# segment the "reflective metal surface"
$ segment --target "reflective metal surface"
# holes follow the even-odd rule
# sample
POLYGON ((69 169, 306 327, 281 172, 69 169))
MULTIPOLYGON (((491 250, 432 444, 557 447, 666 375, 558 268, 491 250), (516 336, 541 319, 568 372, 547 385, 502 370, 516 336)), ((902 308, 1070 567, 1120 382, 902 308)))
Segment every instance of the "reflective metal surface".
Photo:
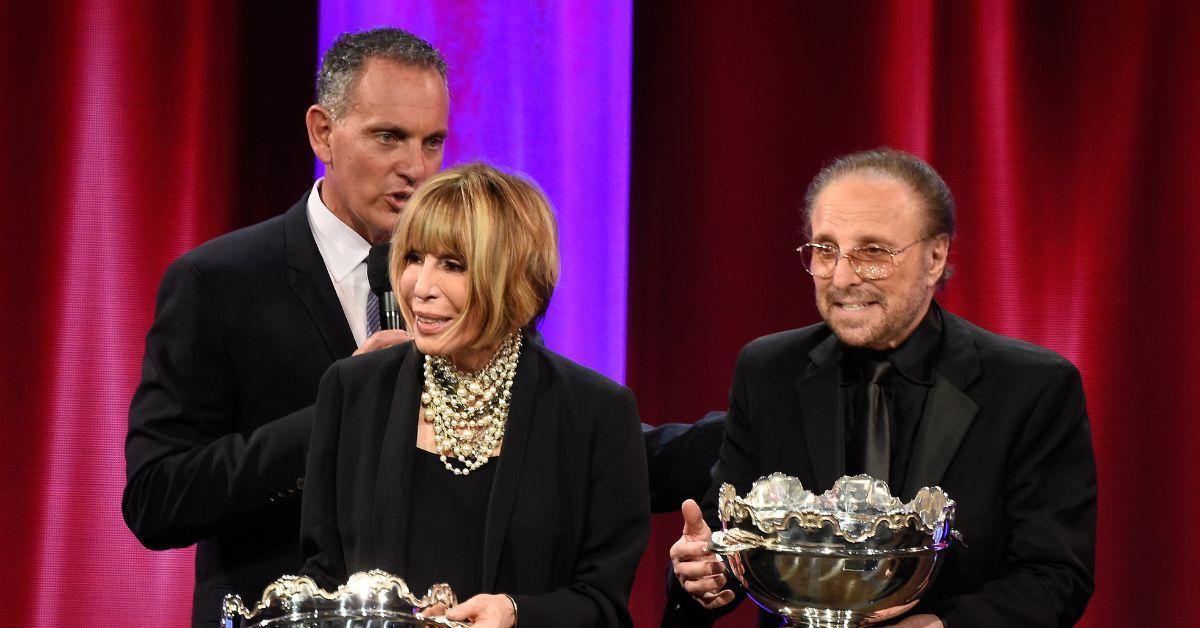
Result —
POLYGON ((887 484, 865 475, 842 478, 828 491, 820 496, 805 490, 798 479, 778 473, 757 480, 745 497, 738 497, 732 485, 722 485, 719 506, 723 530, 713 534, 712 547, 758 605, 785 618, 789 624, 814 627, 856 627, 879 611, 915 601, 936 575, 940 554, 957 534, 951 529, 956 505, 940 488, 922 488, 911 502, 902 503, 890 494, 887 484))
POLYGON ((413 626, 466 626, 440 617, 424 618, 415 615, 421 610, 439 603, 448 608, 457 604, 454 594, 446 584, 435 584, 424 597, 417 598, 402 579, 380 570, 352 574, 346 583, 331 593, 322 589, 309 577, 283 576, 267 587, 253 611, 247 609, 239 595, 227 595, 224 600, 222 619, 224 628, 394 628, 413 626))

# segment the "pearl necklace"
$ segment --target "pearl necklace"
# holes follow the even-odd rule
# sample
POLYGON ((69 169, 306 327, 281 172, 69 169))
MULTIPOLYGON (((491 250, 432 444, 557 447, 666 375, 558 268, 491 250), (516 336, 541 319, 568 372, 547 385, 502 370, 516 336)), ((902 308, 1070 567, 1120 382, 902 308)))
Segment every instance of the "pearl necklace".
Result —
POLYGON ((464 476, 484 465, 503 440, 511 395, 511 389, 522 345, 521 333, 517 331, 507 337, 495 355, 479 373, 471 374, 459 370, 446 357, 426 355, 424 365, 424 388, 420 401, 425 409, 425 421, 433 426, 435 447, 445 468, 454 474, 464 476))

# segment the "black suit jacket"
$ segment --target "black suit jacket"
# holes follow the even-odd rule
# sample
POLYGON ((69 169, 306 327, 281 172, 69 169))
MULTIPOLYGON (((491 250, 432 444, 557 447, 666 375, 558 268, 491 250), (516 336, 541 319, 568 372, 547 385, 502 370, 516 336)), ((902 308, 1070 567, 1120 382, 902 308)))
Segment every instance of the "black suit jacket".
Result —
MULTIPOLYGON (((943 339, 907 477, 892 491, 909 500, 921 486, 941 485, 958 504, 956 526, 966 543, 951 546, 937 579, 914 612, 935 612, 951 627, 1066 626, 1079 619, 1094 588, 1094 552, 1096 501, 1095 466, 1080 374, 1067 360, 1048 350, 989 332, 945 312, 943 339)), ((798 477, 809 490, 826 491, 845 469, 838 341, 824 323, 757 339, 742 349, 735 371, 725 435, 713 487, 705 500, 706 514, 715 528, 716 487, 729 481, 743 494, 754 480, 777 470, 798 477)), ((718 615, 703 613, 675 583, 667 619, 681 625, 701 625, 718 615)))
POLYGON ((351 354, 356 345, 311 232, 306 215, 307 194, 283 215, 218 238, 184 255, 167 269, 159 289, 154 323, 147 335, 141 382, 131 402, 126 446, 127 480, 122 505, 125 522, 144 545, 154 550, 197 544, 193 625, 218 621, 223 595, 236 592, 249 602, 259 598, 264 587, 282 574, 295 573, 300 564, 297 544, 301 485, 317 387, 321 375, 335 359, 351 354))
MULTIPOLYGON (((521 626, 631 626, 627 603, 635 572, 650 531, 649 496, 643 439, 631 391, 540 346, 526 342, 519 361, 503 445, 487 509, 482 557, 482 591, 512 594, 518 603, 521 626)), ((410 511, 409 487, 416 443, 423 356, 408 344, 337 362, 322 379, 307 473, 301 528, 301 548, 306 560, 304 571, 326 588, 344 582, 349 573, 380 567, 403 577, 410 511)))

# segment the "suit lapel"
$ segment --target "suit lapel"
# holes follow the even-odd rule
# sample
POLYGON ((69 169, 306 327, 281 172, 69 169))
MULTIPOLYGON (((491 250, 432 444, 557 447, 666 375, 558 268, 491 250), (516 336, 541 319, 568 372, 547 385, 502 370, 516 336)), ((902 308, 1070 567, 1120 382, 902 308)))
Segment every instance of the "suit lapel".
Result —
POLYGON ((942 311, 944 326, 943 340, 933 378, 933 384, 927 398, 907 476, 903 488, 905 497, 911 496, 920 488, 939 484, 978 412, 978 406, 964 391, 980 374, 978 355, 969 331, 960 318, 942 311))
POLYGON ((289 283, 308 311, 324 341, 333 359, 340 359, 353 353, 357 346, 312 233, 307 216, 307 194, 298 204, 289 209, 285 216, 285 255, 290 268, 289 283))
POLYGON ((412 470, 416 447, 418 412, 422 383, 423 355, 415 350, 409 350, 397 374, 397 382, 390 406, 376 474, 372 533, 379 549, 378 562, 394 570, 402 569, 406 563, 412 470))
POLYGON ((904 486, 893 490, 903 490, 903 498, 910 498, 921 487, 936 485, 940 483, 961 442, 972 423, 978 408, 971 399, 939 373, 935 373, 933 386, 929 391, 904 486))
POLYGON ((512 389, 512 396, 505 434, 489 501, 484 533, 482 591, 488 592, 493 590, 497 575, 500 555, 510 522, 531 432, 534 427, 535 397, 538 381, 538 370, 537 365, 538 351, 526 336, 512 389))
POLYGON ((819 493, 831 488, 836 479, 844 473, 844 429, 840 398, 840 370, 835 356, 836 338, 832 334, 808 353, 812 365, 796 383, 799 412, 814 476, 817 486, 807 488, 819 493))

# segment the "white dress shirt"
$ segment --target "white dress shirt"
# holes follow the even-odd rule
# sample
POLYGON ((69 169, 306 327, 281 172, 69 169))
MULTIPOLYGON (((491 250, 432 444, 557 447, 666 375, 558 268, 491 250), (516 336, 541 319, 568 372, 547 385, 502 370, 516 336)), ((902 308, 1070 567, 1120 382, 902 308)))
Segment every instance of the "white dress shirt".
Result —
POLYGON ((369 289, 365 259, 371 247, 370 243, 333 214, 323 202, 319 193, 322 179, 317 179, 307 201, 307 213, 309 225, 356 343, 361 347, 367 336, 366 307, 369 289))

